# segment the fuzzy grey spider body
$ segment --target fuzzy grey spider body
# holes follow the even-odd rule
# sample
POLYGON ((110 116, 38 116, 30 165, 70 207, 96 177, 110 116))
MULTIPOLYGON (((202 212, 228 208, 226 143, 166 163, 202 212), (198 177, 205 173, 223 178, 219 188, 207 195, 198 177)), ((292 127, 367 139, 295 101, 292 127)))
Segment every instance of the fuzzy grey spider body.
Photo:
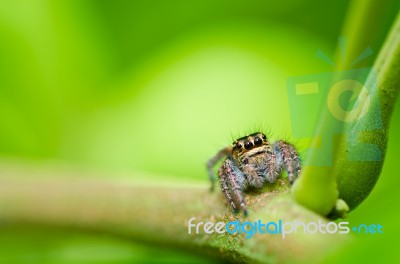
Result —
POLYGON ((282 140, 277 141, 271 144, 268 140, 265 134, 258 132, 247 136, 240 138, 233 142, 233 145, 220 150, 215 156, 208 161, 207 167, 211 182, 211 190, 214 190, 214 183, 215 179, 213 169, 216 163, 223 158, 226 157, 218 171, 219 180, 222 190, 235 213, 241 208, 244 214, 247 215, 247 209, 243 194, 244 191, 251 187, 256 188, 260 188, 266 183, 274 183, 283 170, 287 170, 289 182, 292 184, 300 174, 301 170, 300 158, 294 146, 282 140))

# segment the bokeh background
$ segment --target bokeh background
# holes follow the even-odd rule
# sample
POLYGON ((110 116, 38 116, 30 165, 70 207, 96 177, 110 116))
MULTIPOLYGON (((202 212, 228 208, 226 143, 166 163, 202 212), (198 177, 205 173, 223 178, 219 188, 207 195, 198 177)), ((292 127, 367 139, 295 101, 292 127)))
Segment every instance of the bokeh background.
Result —
MULTIPOLYGON (((344 1, 291 0, 272 2, 255 0, 245 1, 98 1, 39 1, 1 1, 0 6, 0 154, 2 162, 38 164, 44 166, 58 164, 123 174, 133 178, 142 171, 154 176, 146 181, 176 179, 184 181, 206 182, 207 178, 204 166, 206 160, 220 148, 230 143, 236 137, 255 129, 270 130, 271 138, 291 138, 292 131, 286 83, 289 77, 334 71, 333 66, 315 56, 317 50, 321 50, 333 58, 343 25, 349 18, 348 7, 363 9, 363 1, 344 1)), ((212 260, 169 248, 158 248, 100 234, 67 231, 46 227, 0 227, 0 263, 83 263, 188 262, 208 262, 212 260)), ((327 262, 353 263, 357 261, 393 262, 400 259, 395 250, 399 234, 397 203, 400 197, 397 161, 400 154, 400 110, 398 105, 393 118, 387 158, 381 178, 369 198, 351 214, 348 220, 352 223, 380 224, 384 226, 384 235, 359 235, 350 246, 326 258, 327 262)), ((374 35, 366 47, 370 47, 374 54, 355 66, 370 68, 399 8, 399 1, 381 1, 379 16, 372 17, 368 25, 374 35)), ((306 124, 314 125, 313 119, 306 124)))

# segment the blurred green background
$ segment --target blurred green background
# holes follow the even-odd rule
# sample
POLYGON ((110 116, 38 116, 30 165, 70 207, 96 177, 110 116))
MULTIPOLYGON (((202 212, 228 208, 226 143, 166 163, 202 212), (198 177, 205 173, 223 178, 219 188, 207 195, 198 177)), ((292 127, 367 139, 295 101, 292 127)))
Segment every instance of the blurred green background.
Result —
MULTIPOLYGON (((348 1, 291 0, 275 2, 253 0, 244 2, 240 1, 90 1, 0 1, 0 153, 2 160, 46 164, 63 164, 131 175, 135 178, 135 172, 144 171, 154 176, 154 180, 207 181, 204 163, 218 149, 230 143, 232 139, 254 129, 270 130, 273 138, 290 138, 291 126, 286 86, 288 77, 332 71, 333 67, 315 56, 318 49, 333 57, 349 5, 348 1)), ((170 249, 157 249, 160 255, 156 258, 152 247, 98 234, 32 227, 0 227, 0 263, 30 263, 34 260, 43 263, 131 263, 145 260, 153 262, 207 262, 212 260, 170 249), (26 243, 27 239, 38 243, 26 243)), ((384 235, 358 236, 350 247, 327 257, 327 261, 352 263, 356 260, 371 260, 393 262, 400 259, 395 251, 399 229, 395 227, 399 219, 396 203, 400 197, 395 188, 400 183, 396 161, 400 154, 399 122, 393 122, 389 143, 388 154, 382 176, 371 196, 349 216, 350 223, 379 223, 384 226, 384 235)), ((369 45, 375 54, 356 66, 367 67, 372 65, 399 6, 399 1, 382 1, 383 16, 372 17, 375 35, 369 45)), ((400 120, 399 105, 392 120, 400 120)))

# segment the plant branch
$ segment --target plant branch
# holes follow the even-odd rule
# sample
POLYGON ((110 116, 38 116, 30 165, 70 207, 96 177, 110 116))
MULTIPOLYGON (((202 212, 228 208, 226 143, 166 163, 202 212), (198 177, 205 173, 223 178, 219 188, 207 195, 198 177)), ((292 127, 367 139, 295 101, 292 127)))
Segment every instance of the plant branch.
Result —
MULTIPOLYGON (((30 167, 24 169, 12 167, 6 170, 1 165, 0 178, 0 221, 11 223, 30 223, 54 226, 80 228, 105 232, 142 241, 184 248, 217 257, 221 257, 236 262, 257 262, 268 263, 296 261, 308 263, 321 260, 328 253, 345 240, 343 235, 316 234, 308 235, 289 235, 283 240, 281 235, 257 234, 247 240, 243 234, 238 235, 224 234, 205 234, 203 230, 198 234, 194 234, 196 228, 192 228, 192 234, 188 234, 188 219, 195 217, 194 223, 211 221, 215 223, 222 221, 227 223, 236 219, 253 222, 259 219, 265 222, 283 220, 290 221, 297 220, 305 222, 312 221, 326 223, 327 220, 311 212, 295 203, 288 194, 288 182, 282 179, 268 189, 246 195, 250 215, 246 218, 241 215, 234 217, 221 192, 209 193, 209 186, 201 184, 178 184, 174 187, 136 183, 131 181, 105 180, 85 177, 76 172, 67 173, 62 170, 46 171, 30 167), (72 174, 68 177, 52 178, 52 175, 72 174)), ((140 177, 150 177, 148 174, 140 177)))
POLYGON ((360 112, 356 122, 347 124, 344 129, 344 135, 339 143, 338 153, 333 175, 337 180, 340 197, 353 209, 358 205, 369 195, 377 181, 381 172, 384 162, 387 147, 388 135, 392 113, 400 91, 400 11, 384 45, 375 63, 376 77, 373 71, 366 82, 366 86, 374 87, 373 91, 361 93, 356 104, 363 105, 363 111, 360 112), (364 108, 367 114, 364 117, 364 108))
MULTIPOLYGON (((364 91, 360 93, 356 105, 361 105, 361 110, 356 117, 355 122, 343 122, 340 128, 343 132, 333 150, 335 159, 333 166, 306 166, 301 177, 297 182, 293 190, 294 196, 299 203, 322 215, 328 215, 337 204, 337 198, 342 198, 352 210, 366 198, 371 191, 379 177, 385 157, 387 141, 387 135, 391 117, 400 89, 400 16, 399 14, 384 45, 374 65, 374 69, 368 77, 364 87, 372 87, 369 92, 364 91), (376 123, 381 121, 381 124, 376 123)), ((327 112, 322 115, 318 135, 329 135, 329 130, 333 128, 329 121, 331 113, 327 112)), ((313 151, 306 162, 312 165, 321 153, 313 151)), ((348 121, 350 116, 343 117, 348 121)))

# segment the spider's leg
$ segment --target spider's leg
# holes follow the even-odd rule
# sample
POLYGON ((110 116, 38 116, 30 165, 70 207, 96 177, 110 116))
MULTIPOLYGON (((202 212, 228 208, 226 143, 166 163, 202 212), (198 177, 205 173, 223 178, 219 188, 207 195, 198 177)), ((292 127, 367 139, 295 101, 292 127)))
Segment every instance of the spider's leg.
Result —
POLYGON ((267 179, 269 183, 274 183, 279 175, 280 172, 282 167, 282 162, 278 159, 277 158, 275 153, 273 151, 267 158, 267 163, 269 164, 268 169, 268 174, 267 179))
POLYGON ((297 177, 299 177, 301 172, 301 162, 300 157, 298 153, 294 147, 293 145, 289 144, 288 143, 288 147, 294 164, 296 169, 296 173, 297 177))
POLYGON ((260 178, 255 169, 251 165, 247 164, 246 164, 242 166, 242 167, 244 174, 248 177, 246 177, 249 184, 250 185, 257 188, 261 188, 263 185, 263 183, 260 178))
POLYGON ((223 164, 222 168, 223 168, 224 173, 226 174, 227 180, 237 201, 239 202, 240 206, 243 211, 244 215, 247 215, 247 209, 243 195, 241 186, 239 180, 243 178, 242 183, 243 185, 244 176, 242 172, 240 172, 240 170, 236 168, 235 164, 229 159, 227 159, 223 164))
POLYGON ((227 199, 236 214, 238 211, 238 210, 234 200, 231 195, 229 185, 228 178, 224 171, 224 169, 225 168, 221 167, 218 172, 220 184, 222 191, 225 195, 227 199))
POLYGON ((213 168, 218 161, 227 156, 231 155, 232 148, 231 147, 228 147, 221 149, 218 153, 209 160, 208 159, 207 165, 207 169, 209 176, 209 178, 211 182, 211 186, 210 190, 212 191, 214 190, 215 176, 213 169, 213 168))
POLYGON ((297 177, 300 170, 300 161, 298 156, 299 156, 292 145, 283 141, 277 141, 275 144, 276 151, 280 153, 281 156, 283 161, 283 165, 287 171, 288 173, 289 182, 292 184, 297 177), (296 171, 295 169, 296 166, 296 171))

